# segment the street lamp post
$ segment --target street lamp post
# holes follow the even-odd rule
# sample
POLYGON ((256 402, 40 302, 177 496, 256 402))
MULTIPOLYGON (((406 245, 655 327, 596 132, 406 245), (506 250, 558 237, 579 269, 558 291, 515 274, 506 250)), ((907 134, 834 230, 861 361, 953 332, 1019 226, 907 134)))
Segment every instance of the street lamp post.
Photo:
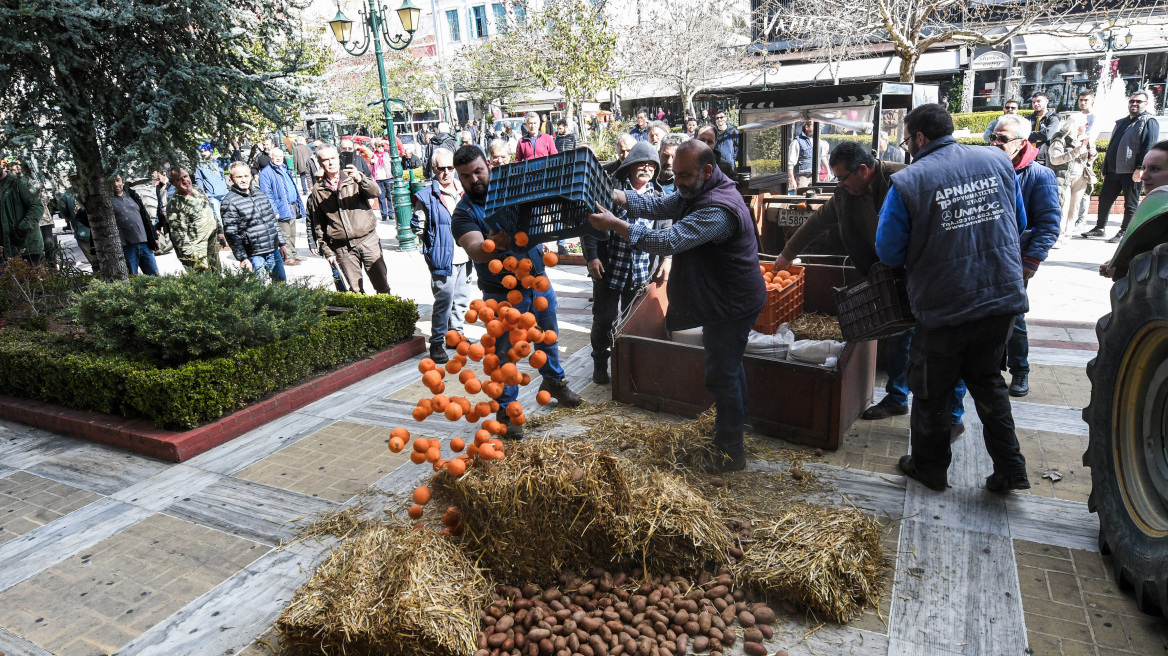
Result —
POLYGON ((420 10, 412 4, 411 0, 405 0, 396 12, 406 33, 405 37, 389 34, 385 17, 388 11, 384 2, 378 6, 377 0, 368 0, 368 9, 362 7, 359 11, 361 30, 356 40, 352 40, 353 22, 341 10, 339 3, 336 17, 329 24, 337 40, 348 53, 354 56, 361 56, 368 52, 369 44, 373 44, 377 62, 386 130, 391 156, 391 168, 394 179, 391 195, 396 220, 399 251, 412 251, 417 249, 416 238, 410 228, 411 206, 409 187, 402 177, 403 169, 400 156, 396 146, 396 137, 389 97, 382 48, 382 38, 393 50, 404 50, 411 42, 418 25, 420 10))
POLYGON ((1133 39, 1133 35, 1129 27, 1121 42, 1118 33, 1121 28, 1116 26, 1117 19, 1109 18, 1106 26, 1096 23, 1088 39, 1090 47, 1097 52, 1107 52, 1127 49, 1133 39))

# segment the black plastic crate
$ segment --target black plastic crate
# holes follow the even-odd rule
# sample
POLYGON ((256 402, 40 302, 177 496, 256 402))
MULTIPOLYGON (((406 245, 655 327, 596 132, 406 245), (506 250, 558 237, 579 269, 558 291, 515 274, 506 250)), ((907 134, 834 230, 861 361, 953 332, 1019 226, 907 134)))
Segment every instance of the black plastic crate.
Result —
POLYGON ((617 214, 612 198, 612 178, 602 170, 599 162, 588 148, 578 148, 564 153, 512 163, 493 170, 485 209, 486 223, 510 234, 525 232, 531 244, 588 235, 603 239, 607 234, 593 229, 586 218, 593 213, 597 202, 617 214))
POLYGON ((911 312, 908 298, 905 268, 892 268, 877 264, 870 270, 870 275, 854 285, 843 288, 836 288, 835 293, 840 328, 845 341, 868 341, 903 333, 915 326, 915 320, 911 312))

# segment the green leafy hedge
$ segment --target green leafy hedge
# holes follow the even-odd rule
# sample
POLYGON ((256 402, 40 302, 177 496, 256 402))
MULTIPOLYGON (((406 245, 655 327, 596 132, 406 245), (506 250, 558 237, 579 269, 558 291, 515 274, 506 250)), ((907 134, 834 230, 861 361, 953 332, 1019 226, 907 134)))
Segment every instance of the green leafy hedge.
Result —
POLYGON ((291 337, 262 346, 247 349, 231 356, 192 362, 169 368, 154 367, 122 356, 86 352, 81 342, 40 333, 0 332, 0 393, 43 400, 77 409, 151 418, 158 426, 185 429, 216 418, 267 397, 319 371, 352 362, 411 337, 419 316, 414 302, 387 295, 368 296, 339 292, 332 297, 331 304, 350 308, 348 312, 328 319, 291 337))

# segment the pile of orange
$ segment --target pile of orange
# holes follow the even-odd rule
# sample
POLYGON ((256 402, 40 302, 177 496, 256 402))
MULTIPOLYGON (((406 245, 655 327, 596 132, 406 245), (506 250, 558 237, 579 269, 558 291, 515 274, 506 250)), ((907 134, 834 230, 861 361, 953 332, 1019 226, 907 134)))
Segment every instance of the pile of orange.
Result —
POLYGON ((760 270, 766 282, 766 289, 769 291, 779 291, 795 283, 796 278, 788 270, 779 270, 772 273, 769 266, 760 264, 760 270))
MULTIPOLYGON (((510 290, 507 301, 475 299, 470 304, 464 320, 469 324, 483 322, 487 332, 477 344, 471 344, 461 332, 449 330, 444 341, 456 351, 443 367, 428 357, 417 365, 422 381, 433 396, 420 398, 411 416, 420 423, 435 413, 450 421, 464 420, 471 424, 482 422, 469 445, 463 438, 452 438, 449 448, 458 455, 449 460, 443 459, 439 440, 419 437, 413 440, 411 461, 416 464, 431 463, 435 472, 444 470, 451 476, 459 477, 477 463, 506 458, 504 443, 497 437, 506 434, 506 424, 489 417, 501 410, 497 398, 503 394, 505 385, 528 385, 532 376, 518 368, 524 362, 536 371, 547 362, 546 353, 536 349, 535 344, 554 345, 559 338, 554 330, 540 330, 533 312, 521 312, 514 307, 522 301, 522 293, 516 287, 546 292, 551 286, 547 276, 531 276, 532 260, 507 255, 490 261, 491 272, 509 271, 503 282, 510 290), (496 342, 503 335, 509 336, 511 347, 503 354, 496 354, 496 342), (466 368, 468 361, 481 362, 486 379, 480 381, 473 370, 466 368), (467 395, 446 394, 448 375, 451 385, 460 384, 467 395), (476 394, 485 394, 486 400, 471 400, 476 394)), ((416 520, 422 517, 424 505, 430 501, 429 488, 421 487, 415 490, 409 516, 416 520)), ((460 535, 462 530, 461 516, 456 508, 450 508, 443 517, 446 535, 460 535)), ((402 452, 411 441, 409 430, 398 427, 391 432, 389 451, 402 452)), ((513 400, 504 409, 511 423, 522 426, 526 421, 523 405, 513 400)), ((547 299, 538 295, 532 303, 536 311, 548 308, 547 299)), ((551 401, 548 391, 540 391, 535 398, 541 406, 551 401)), ((557 259, 554 253, 544 253, 545 266, 555 266, 557 259)), ((483 249, 493 253, 494 244, 487 239, 483 249)), ((527 235, 518 232, 515 241, 527 242, 527 235)))

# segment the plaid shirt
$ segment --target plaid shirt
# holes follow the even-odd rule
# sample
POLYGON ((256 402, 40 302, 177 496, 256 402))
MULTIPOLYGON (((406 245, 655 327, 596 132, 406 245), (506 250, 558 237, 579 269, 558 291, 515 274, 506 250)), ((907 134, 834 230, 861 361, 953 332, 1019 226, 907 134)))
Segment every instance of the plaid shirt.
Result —
MULTIPOLYGON (((629 241, 611 231, 607 247, 607 260, 604 264, 606 269, 604 279, 609 289, 626 290, 636 289, 648 282, 650 275, 650 254, 633 248, 629 241)), ((647 196, 656 198, 664 195, 655 184, 650 184, 645 194, 638 194, 627 183, 624 188, 629 195, 647 196)), ((650 230, 654 228, 654 221, 640 218, 630 222, 650 230)))

